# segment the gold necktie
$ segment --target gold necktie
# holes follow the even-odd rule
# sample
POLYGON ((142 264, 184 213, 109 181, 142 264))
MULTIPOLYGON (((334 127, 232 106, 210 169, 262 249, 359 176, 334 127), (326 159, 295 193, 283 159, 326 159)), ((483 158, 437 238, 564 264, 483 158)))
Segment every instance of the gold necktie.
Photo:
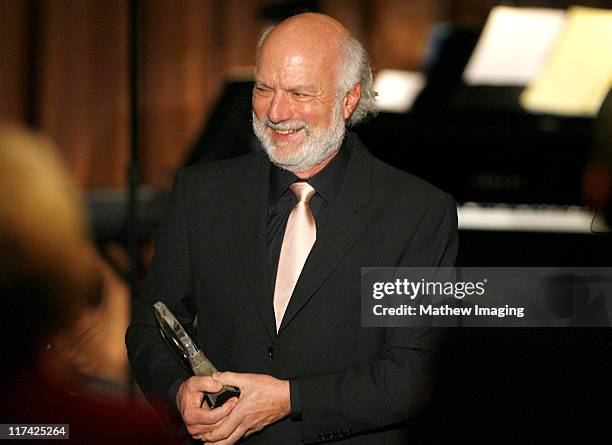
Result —
POLYGON ((277 332, 281 324, 282 319, 305 262, 316 239, 316 224, 308 203, 317 191, 306 182, 296 182, 289 187, 297 197, 298 202, 289 215, 280 253, 276 278, 274 296, 274 307, 277 332))

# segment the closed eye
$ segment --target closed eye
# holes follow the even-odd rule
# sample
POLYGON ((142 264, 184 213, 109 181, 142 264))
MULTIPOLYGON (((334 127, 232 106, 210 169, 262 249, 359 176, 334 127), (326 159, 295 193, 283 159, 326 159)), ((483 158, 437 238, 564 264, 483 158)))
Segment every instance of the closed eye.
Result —
POLYGON ((298 100, 307 100, 311 98, 312 96, 309 94, 301 92, 297 92, 297 91, 292 93, 292 96, 298 100))
POLYGON ((257 94, 263 95, 270 94, 272 90, 271 90, 268 88, 261 86, 256 86, 255 85, 254 90, 257 94))

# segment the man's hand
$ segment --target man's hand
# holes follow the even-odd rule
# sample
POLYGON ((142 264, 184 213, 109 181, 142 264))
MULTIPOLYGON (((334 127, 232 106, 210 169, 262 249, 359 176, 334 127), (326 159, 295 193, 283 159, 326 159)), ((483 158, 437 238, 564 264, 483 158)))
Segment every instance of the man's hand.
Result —
POLYGON ((262 429, 266 426, 279 420, 290 414, 290 390, 288 381, 277 379, 271 376, 258 374, 244 374, 229 372, 218 372, 213 375, 214 379, 226 385, 238 387, 241 392, 239 400, 235 407, 226 418, 218 422, 218 426, 201 435, 205 442, 210 442, 219 445, 231 445, 238 441, 241 437, 249 435, 262 429))
POLYGON ((231 398, 220 407, 211 409, 203 400, 206 393, 214 393, 219 391, 223 388, 223 384, 211 377, 201 376, 194 376, 185 381, 179 388, 176 399, 177 407, 189 433, 194 439, 202 439, 203 433, 213 431, 221 426, 220 421, 228 415, 237 403, 237 398, 231 398))

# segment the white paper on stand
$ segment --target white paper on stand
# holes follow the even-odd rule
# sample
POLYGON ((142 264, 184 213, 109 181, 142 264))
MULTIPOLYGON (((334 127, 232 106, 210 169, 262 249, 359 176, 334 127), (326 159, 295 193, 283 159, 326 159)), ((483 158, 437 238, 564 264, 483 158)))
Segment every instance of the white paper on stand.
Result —
POLYGON ((499 6, 492 9, 480 38, 463 74, 464 82, 469 85, 524 86, 530 83, 539 73, 548 59, 565 22, 565 10, 534 8, 520 8, 499 6))

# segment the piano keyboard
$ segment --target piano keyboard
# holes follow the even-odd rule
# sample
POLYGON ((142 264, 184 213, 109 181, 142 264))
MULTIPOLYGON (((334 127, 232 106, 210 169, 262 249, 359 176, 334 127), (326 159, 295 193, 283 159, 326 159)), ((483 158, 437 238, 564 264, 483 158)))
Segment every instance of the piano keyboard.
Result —
POLYGON ((484 204, 472 202, 468 202, 458 206, 459 228, 465 230, 515 231, 530 232, 575 233, 591 234, 589 233, 601 233, 609 231, 603 218, 592 209, 578 206, 534 205, 484 204))

